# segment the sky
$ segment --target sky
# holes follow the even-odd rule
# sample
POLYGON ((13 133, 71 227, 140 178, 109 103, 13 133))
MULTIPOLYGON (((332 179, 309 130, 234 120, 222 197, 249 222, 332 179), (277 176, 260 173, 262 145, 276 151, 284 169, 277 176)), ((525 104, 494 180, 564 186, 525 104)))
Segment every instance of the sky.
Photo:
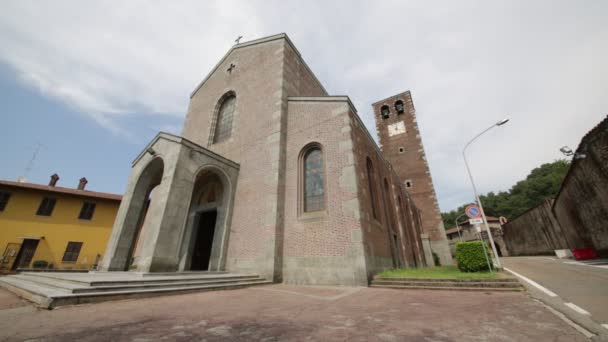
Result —
POLYGON ((306 61, 331 95, 349 95, 370 132, 376 134, 370 103, 410 89, 441 210, 449 211, 474 198, 462 158, 462 148, 474 135, 507 116, 510 123, 493 129, 474 142, 467 153, 479 192, 507 190, 537 166, 563 157, 558 149, 566 144, 574 149, 583 135, 608 114, 608 1, 224 1, 36 1, 4 1, 0 13, 0 179, 16 180, 20 175, 35 183, 48 183, 50 174, 59 173, 61 186, 76 187, 81 176, 88 177, 87 189, 115 193, 124 192, 132 161, 159 130, 179 135, 191 92, 235 42, 235 37, 243 35, 243 42, 283 32, 287 33, 306 61))

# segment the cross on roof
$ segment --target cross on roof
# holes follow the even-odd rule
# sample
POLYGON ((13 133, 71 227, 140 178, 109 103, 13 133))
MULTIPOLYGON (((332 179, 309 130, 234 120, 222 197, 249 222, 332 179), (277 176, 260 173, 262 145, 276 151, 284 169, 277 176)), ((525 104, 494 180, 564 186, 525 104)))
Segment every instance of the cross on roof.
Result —
POLYGON ((235 38, 235 43, 238 44, 240 43, 240 40, 244 37, 242 36, 238 36, 236 40, 235 38))

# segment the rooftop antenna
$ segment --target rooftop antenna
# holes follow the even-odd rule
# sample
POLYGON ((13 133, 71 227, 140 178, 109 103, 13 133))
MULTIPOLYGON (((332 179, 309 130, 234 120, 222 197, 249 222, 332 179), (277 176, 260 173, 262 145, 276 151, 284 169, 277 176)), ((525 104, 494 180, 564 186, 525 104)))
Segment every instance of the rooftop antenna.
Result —
POLYGON ((17 178, 17 182, 21 182, 22 183, 27 181, 27 176, 33 167, 35 161, 40 150, 43 145, 39 142, 37 142, 35 146, 35 148, 31 158, 26 165, 26 166, 22 175, 17 178))
POLYGON ((239 36, 235 39, 235 42, 237 45, 241 42, 239 41, 244 37, 241 35, 239 36))

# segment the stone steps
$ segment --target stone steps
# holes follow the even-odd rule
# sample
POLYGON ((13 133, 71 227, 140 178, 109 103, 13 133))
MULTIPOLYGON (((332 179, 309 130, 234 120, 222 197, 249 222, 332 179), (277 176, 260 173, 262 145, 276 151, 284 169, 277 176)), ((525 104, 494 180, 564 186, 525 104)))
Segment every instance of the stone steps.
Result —
POLYGON ((423 279, 417 278, 390 278, 374 277, 370 287, 404 289, 418 289, 441 290, 479 291, 522 291, 523 287, 516 278, 492 279, 433 279, 427 278, 423 279))
POLYGON ((80 286, 91 286, 95 287, 99 286, 120 285, 167 283, 190 282, 194 282, 202 280, 234 280, 247 279, 259 276, 252 274, 220 274, 214 273, 201 275, 199 271, 199 275, 193 274, 173 273, 173 275, 167 275, 164 273, 161 275, 148 274, 144 275, 140 274, 133 276, 123 273, 116 275, 112 273, 92 273, 96 276, 87 278, 83 277, 71 277, 53 274, 28 272, 20 274, 20 276, 31 277, 37 280, 32 281, 40 281, 40 278, 45 278, 49 281, 58 281, 62 283, 71 283, 80 286))
POLYGON ((73 282, 54 279, 47 277, 41 277, 30 275, 18 275, 14 278, 68 291, 74 293, 107 292, 129 290, 135 290, 161 288, 176 287, 196 287, 200 285, 209 285, 236 284, 244 282, 251 283, 265 281, 265 279, 255 275, 245 276, 204 279, 197 278, 191 279, 174 279, 158 281, 142 281, 124 282, 126 281, 115 282, 107 281, 76 284, 73 282))
POLYGON ((256 275, 224 274, 205 274, 201 273, 184 275, 175 272, 173 276, 165 275, 149 275, 145 276, 129 274, 83 274, 76 277, 58 274, 50 276, 32 273, 27 273, 4 277, 0 278, 0 285, 24 298, 29 300, 44 308, 51 309, 58 306, 80 304, 132 298, 139 298, 182 293, 217 290, 234 289, 257 285, 264 285, 273 283, 256 275))

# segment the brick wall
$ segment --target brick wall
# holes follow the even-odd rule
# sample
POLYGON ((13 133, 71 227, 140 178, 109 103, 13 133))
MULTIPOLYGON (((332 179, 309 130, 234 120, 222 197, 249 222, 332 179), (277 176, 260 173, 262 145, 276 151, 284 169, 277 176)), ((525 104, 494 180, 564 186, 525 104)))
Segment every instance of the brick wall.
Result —
POLYGON ((285 215, 284 269, 284 282, 296 283, 367 285, 367 280, 359 217, 359 209, 350 130, 349 103, 345 97, 336 98, 328 97, 299 97, 289 99, 286 158, 285 215), (325 181, 325 207, 323 211, 306 213, 303 209, 303 149, 312 143, 318 144, 321 148, 324 163, 325 181))
POLYGON ((411 195, 419 210, 422 222, 423 232, 428 235, 432 248, 440 257, 442 264, 451 264, 452 261, 436 196, 422 141, 417 123, 415 110, 410 92, 408 91, 377 102, 372 105, 376 123, 377 132, 379 136, 381 148, 386 158, 393 166, 395 171, 402 183, 410 186, 406 189, 411 195), (396 132, 392 135, 388 130, 393 129, 402 123, 406 132, 396 132), (382 118, 381 111, 382 106, 388 106, 390 113, 388 118, 382 118), (404 108, 403 113, 398 113, 395 107, 396 101, 402 101, 404 108))
POLYGON ((421 231, 420 222, 417 217, 417 210, 410 196, 401 185, 399 178, 385 158, 361 122, 355 118, 351 121, 352 140, 353 141, 361 217, 361 223, 368 271, 368 275, 371 276, 385 269, 395 267, 397 261, 394 257, 399 257, 403 266, 424 266, 425 262, 420 235, 421 231), (374 218, 372 206, 372 199, 369 187, 367 169, 367 159, 372 161, 375 177, 373 184, 376 196, 377 206, 376 218, 374 218), (390 231, 396 232, 399 238, 397 246, 391 246, 390 231), (385 195, 384 188, 384 178, 389 182, 389 194, 385 195), (402 204, 400 208, 398 198, 402 199, 402 204), (390 250, 396 250, 396 256, 390 250), (388 204, 385 198, 389 199, 388 204))

